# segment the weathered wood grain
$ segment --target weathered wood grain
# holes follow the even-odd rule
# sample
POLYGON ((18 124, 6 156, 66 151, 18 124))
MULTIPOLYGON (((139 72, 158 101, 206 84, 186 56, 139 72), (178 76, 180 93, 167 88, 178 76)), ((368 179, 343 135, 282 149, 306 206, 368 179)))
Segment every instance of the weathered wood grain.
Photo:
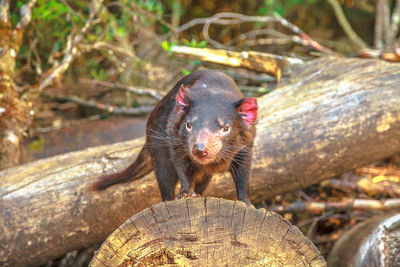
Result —
POLYGON ((298 228, 279 215, 264 209, 257 210, 253 207, 246 206, 243 202, 212 198, 192 198, 157 204, 133 216, 111 234, 96 253, 90 265, 91 267, 142 266, 158 266, 168 264, 176 266, 326 266, 325 261, 316 247, 302 234, 298 228))
MULTIPOLYGON (((390 156, 400 151, 400 69, 397 65, 374 60, 323 58, 292 70, 290 79, 273 92, 259 99, 260 110, 257 136, 254 149, 252 173, 250 180, 250 197, 253 202, 298 189, 344 173, 352 169, 390 156)), ((161 200, 153 173, 131 183, 114 186, 100 193, 85 190, 100 174, 114 172, 129 164, 136 156, 143 143, 143 138, 127 142, 84 150, 34 162, 0 172, 0 266, 30 266, 42 264, 71 250, 102 242, 113 230, 134 214, 161 200)), ((204 195, 231 199, 235 199, 235 187, 229 174, 215 176, 204 195)))

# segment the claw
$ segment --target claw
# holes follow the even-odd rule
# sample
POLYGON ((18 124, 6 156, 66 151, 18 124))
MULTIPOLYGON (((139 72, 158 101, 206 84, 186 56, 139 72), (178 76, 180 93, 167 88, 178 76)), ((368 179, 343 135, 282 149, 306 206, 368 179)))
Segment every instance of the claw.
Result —
POLYGON ((194 191, 186 191, 179 193, 176 197, 176 199, 188 198, 195 197, 201 197, 201 195, 194 191))

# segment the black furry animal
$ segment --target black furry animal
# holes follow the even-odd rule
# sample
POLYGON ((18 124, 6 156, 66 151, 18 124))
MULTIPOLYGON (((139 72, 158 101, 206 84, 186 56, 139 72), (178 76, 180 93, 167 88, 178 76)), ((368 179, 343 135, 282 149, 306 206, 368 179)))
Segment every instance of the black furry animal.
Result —
POLYGON ((249 204, 248 197, 248 179, 251 166, 252 149, 256 131, 255 124, 257 113, 257 102, 255 98, 244 98, 232 79, 226 75, 217 71, 201 70, 193 73, 181 79, 167 95, 162 99, 149 116, 146 131, 146 142, 136 160, 129 166, 121 172, 101 177, 91 188, 98 190, 103 190, 112 185, 138 179, 154 169, 163 201, 175 199, 175 187, 179 180, 181 185, 181 191, 176 198, 180 198, 201 195, 208 185, 213 174, 229 170, 235 182, 238 199, 249 204), (148 164, 150 158, 153 165, 148 164))

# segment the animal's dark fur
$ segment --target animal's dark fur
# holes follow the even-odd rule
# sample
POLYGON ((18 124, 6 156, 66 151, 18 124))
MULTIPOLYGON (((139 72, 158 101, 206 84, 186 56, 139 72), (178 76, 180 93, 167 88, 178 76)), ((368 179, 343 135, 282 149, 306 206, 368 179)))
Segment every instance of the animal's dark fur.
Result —
POLYGON ((181 79, 167 95, 162 99, 149 116, 146 131, 146 142, 137 159, 126 169, 119 173, 101 177, 93 187, 97 190, 102 190, 114 184, 126 182, 137 179, 150 172, 154 168, 163 201, 175 199, 175 186, 179 180, 181 184, 181 192, 178 197, 194 196, 203 193, 213 174, 229 170, 235 182, 238 199, 248 203, 248 179, 251 166, 251 157, 255 131, 254 121, 257 113, 257 104, 255 98, 244 98, 231 78, 220 72, 202 70, 191 74, 181 79), (152 166, 145 164, 151 158, 152 166))

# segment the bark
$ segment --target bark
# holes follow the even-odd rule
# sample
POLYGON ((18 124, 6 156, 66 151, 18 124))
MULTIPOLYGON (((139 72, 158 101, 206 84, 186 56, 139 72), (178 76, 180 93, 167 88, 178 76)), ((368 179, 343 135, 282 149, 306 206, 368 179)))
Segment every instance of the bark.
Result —
POLYGON ((357 225, 349 231, 344 234, 335 244, 329 255, 328 260, 329 266, 333 267, 350 266, 369 266, 373 267, 386 266, 399 266, 400 262, 400 256, 399 252, 400 248, 400 213, 392 213, 390 214, 381 214, 357 225))
MULTIPOLYGON (((400 91, 398 87, 400 71, 397 65, 375 60, 324 58, 293 69, 291 73, 293 79, 286 81, 275 91, 259 99, 260 108, 257 137, 254 148, 252 172, 250 179, 250 198, 254 202, 287 192, 296 190, 346 172, 357 167, 388 157, 400 151, 400 91)), ((101 174, 114 172, 125 167, 136 157, 143 143, 142 139, 84 150, 34 162, 0 172, 0 241, 0 266, 29 266, 38 265, 72 250, 101 242, 117 227, 134 214, 161 200, 153 173, 131 183, 112 187, 102 192, 89 192, 85 189, 101 174)), ((229 173, 214 177, 204 195, 235 199, 235 188, 229 173)))
POLYGON ((23 29, 12 29, 11 23, 8 19, 8 5, 0 7, 1 18, 0 21, 0 170, 16 165, 19 159, 19 151, 23 133, 26 127, 29 122, 28 117, 28 103, 24 100, 20 98, 16 90, 16 86, 13 80, 15 73, 15 68, 16 58, 22 39, 23 33, 23 29))
MULTIPOLYGON (((22 134, 29 123, 28 115, 29 113, 28 105, 24 100, 20 99, 16 91, 16 87, 11 75, 4 73, 0 68, 0 170, 8 168, 16 165, 19 163, 20 153, 20 146, 23 137, 22 134)), ((0 55, 0 61, 2 60, 0 55)))
POLYGON ((297 227, 292 225, 282 217, 272 212, 268 212, 263 209, 257 210, 239 201, 232 201, 214 198, 195 198, 157 204, 134 215, 109 236, 97 252, 90 265, 91 267, 116 266, 163 266, 167 264, 177 266, 323 266, 327 266, 325 261, 318 250, 300 231, 297 227))

